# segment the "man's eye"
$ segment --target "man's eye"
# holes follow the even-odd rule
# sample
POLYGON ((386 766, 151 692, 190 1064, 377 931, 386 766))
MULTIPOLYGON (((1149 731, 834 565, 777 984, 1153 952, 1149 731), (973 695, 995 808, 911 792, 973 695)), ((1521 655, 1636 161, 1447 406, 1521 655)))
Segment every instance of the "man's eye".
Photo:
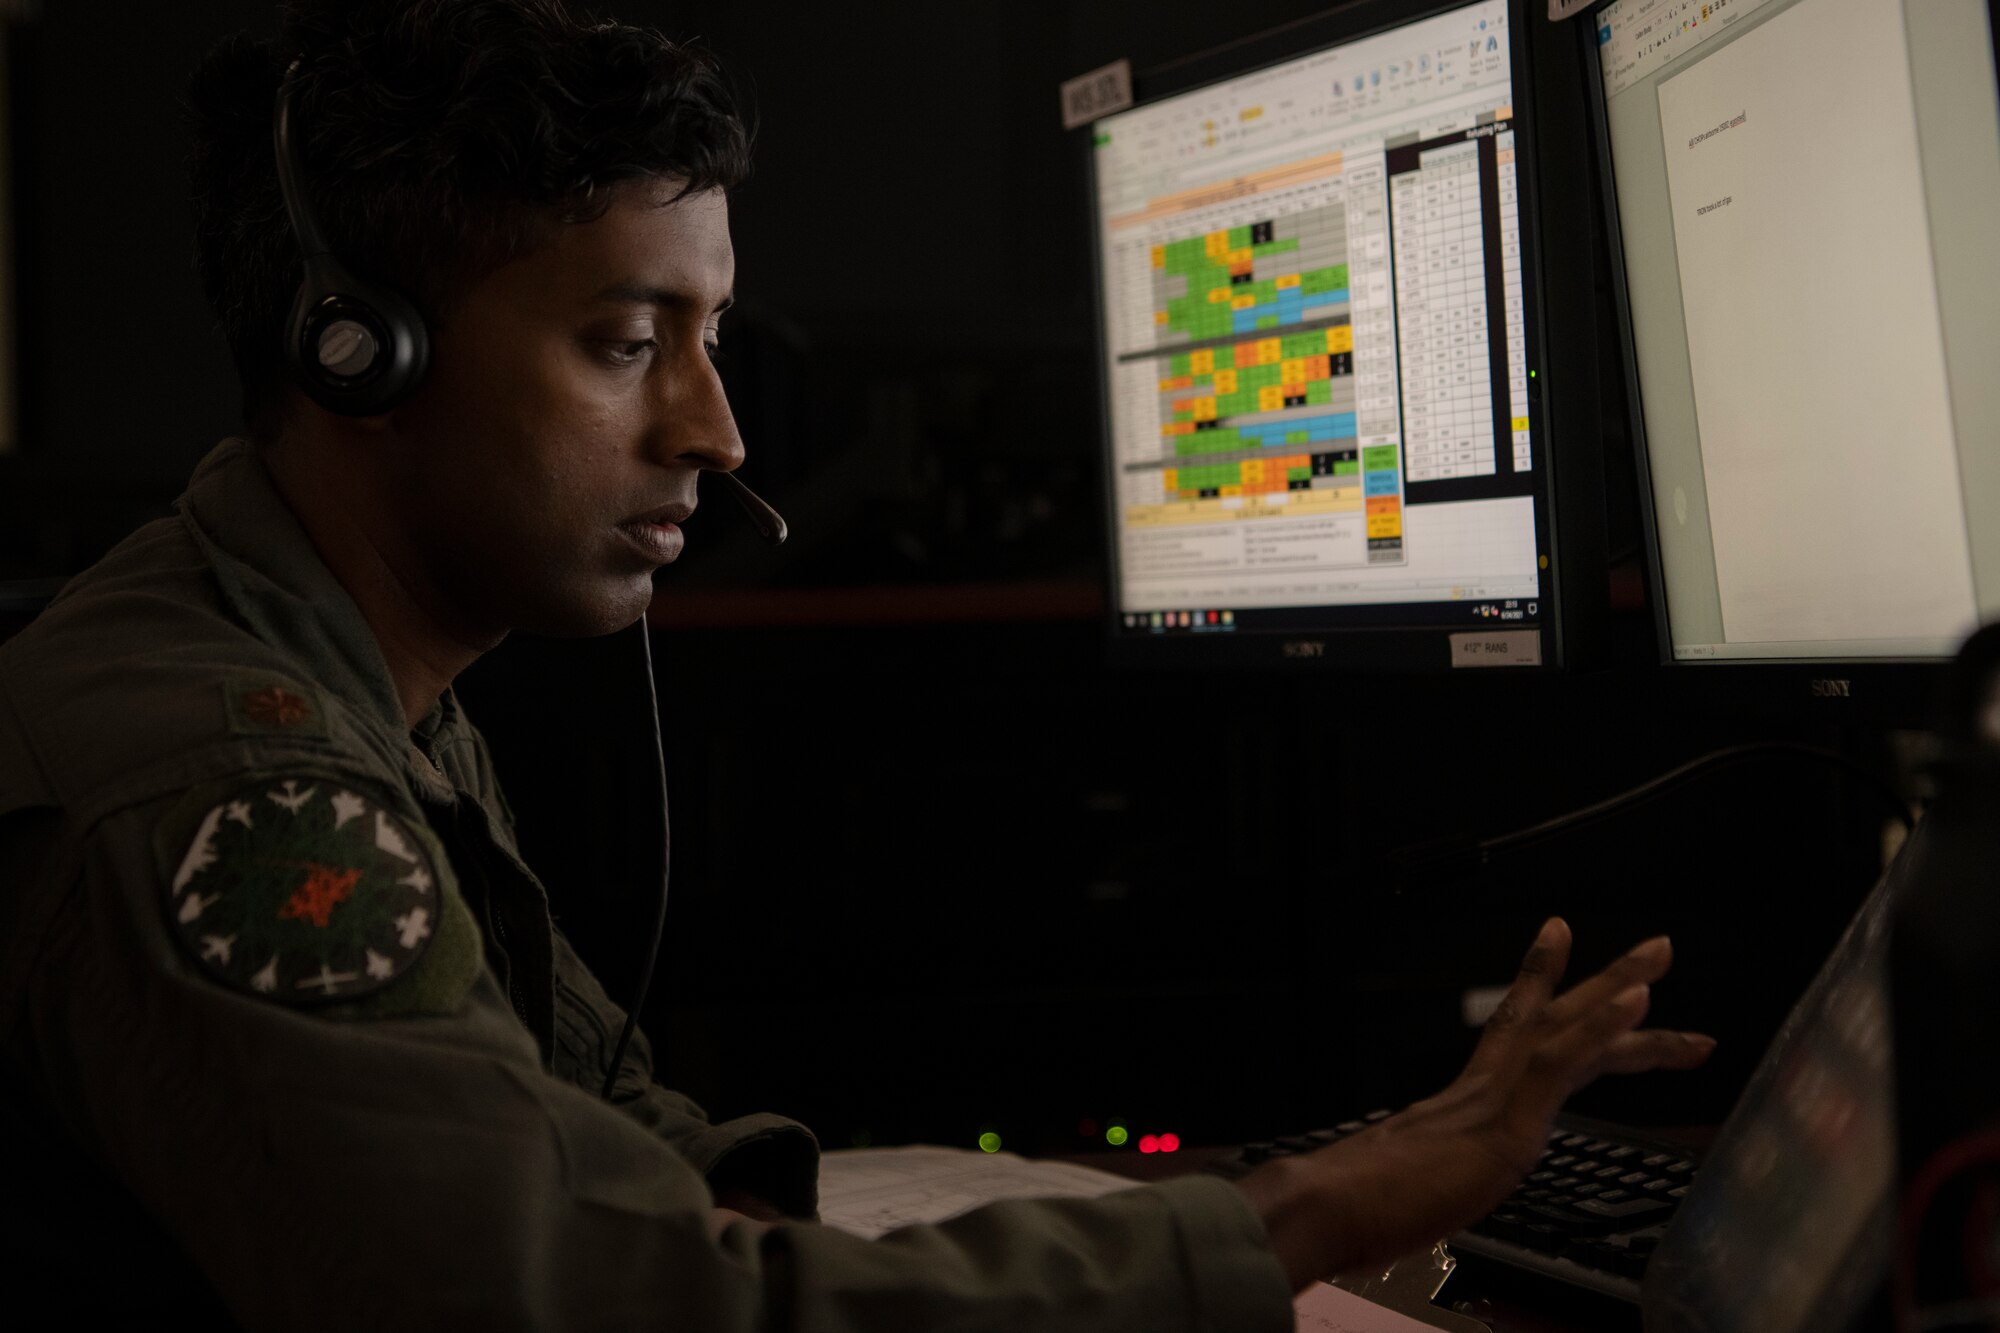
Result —
POLYGON ((649 351, 657 346, 656 340, 652 339, 631 341, 612 341, 602 344, 604 354, 607 360, 618 366, 627 366, 632 365, 643 359, 649 351))
POLYGON ((724 359, 724 355, 717 343, 710 342, 703 345, 708 357, 712 364, 720 364, 724 359))

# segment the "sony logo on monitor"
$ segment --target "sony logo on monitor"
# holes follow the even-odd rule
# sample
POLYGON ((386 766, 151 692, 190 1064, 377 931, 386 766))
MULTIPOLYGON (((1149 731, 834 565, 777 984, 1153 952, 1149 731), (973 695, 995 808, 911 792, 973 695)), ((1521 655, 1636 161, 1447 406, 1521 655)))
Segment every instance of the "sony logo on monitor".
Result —
POLYGON ((1324 657, 1325 643, 1319 640, 1297 640, 1295 641, 1285 641, 1282 646, 1284 656, 1291 658, 1320 658, 1324 657))
POLYGON ((1827 698, 1837 698, 1852 697, 1851 681, 1847 679, 1829 678, 1817 678, 1809 680, 1808 687, 1811 694, 1816 697, 1827 698))

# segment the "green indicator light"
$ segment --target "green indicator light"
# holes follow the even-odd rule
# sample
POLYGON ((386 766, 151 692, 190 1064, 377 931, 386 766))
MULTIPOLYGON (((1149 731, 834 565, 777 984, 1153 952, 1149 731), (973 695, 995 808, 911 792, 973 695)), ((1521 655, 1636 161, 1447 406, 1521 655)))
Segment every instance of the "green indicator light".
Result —
POLYGON ((1126 1128, 1122 1125, 1113 1123, 1108 1129, 1105 1136, 1107 1143, 1114 1147, 1123 1146, 1127 1141, 1129 1136, 1126 1128))
POLYGON ((1533 379, 1537 377, 1537 370, 1531 369, 1529 373, 1529 378, 1533 379))
POLYGON ((872 1137, 869 1131, 864 1128, 854 1130, 850 1136, 850 1143, 855 1148, 865 1148, 872 1145, 872 1137))
POLYGON ((988 1153, 995 1153, 1000 1150, 1002 1142, 1000 1136, 996 1133, 989 1131, 980 1135, 977 1142, 981 1150, 988 1153))

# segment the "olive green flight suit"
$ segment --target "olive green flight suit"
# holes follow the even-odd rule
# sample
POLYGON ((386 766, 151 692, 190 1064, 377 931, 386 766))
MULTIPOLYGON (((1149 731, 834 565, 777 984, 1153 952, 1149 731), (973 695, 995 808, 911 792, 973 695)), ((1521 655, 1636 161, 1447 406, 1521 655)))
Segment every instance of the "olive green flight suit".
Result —
POLYGON ((244 441, 228 441, 201 464, 174 517, 147 525, 70 585, 40 618, 0 649, 0 1050, 5 1068, 8 1244, 40 1268, 0 1294, 18 1310, 38 1277, 68 1309, 155 1310, 215 1298, 247 1328, 352 1330, 358 1327, 747 1330, 1279 1330, 1293 1327, 1287 1285, 1255 1214, 1233 1185, 1200 1177, 1084 1200, 1008 1202, 869 1242, 814 1224, 817 1146, 803 1125, 765 1114, 712 1125, 697 1105, 654 1084, 644 1039, 634 1041, 609 1105, 596 1097, 623 1017, 551 923, 545 892, 524 863, 483 742, 449 694, 412 733, 375 640, 244 441), (796 1221, 712 1233, 713 1189, 725 1184, 764 1196, 796 1221))

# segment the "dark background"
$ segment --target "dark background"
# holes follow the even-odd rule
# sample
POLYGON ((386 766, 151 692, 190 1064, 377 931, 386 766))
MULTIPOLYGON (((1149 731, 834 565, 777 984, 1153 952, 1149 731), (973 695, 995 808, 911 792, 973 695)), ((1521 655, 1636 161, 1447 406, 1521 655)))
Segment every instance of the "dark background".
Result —
MULTIPOLYGON (((1883 720, 1836 707, 1776 711, 1687 694, 1655 669, 1616 362, 1606 372, 1602 433, 1613 601, 1608 664, 1582 675, 1494 680, 1111 671, 1103 664, 1103 566, 1084 192, 1077 141, 1059 130, 1059 80, 1124 55, 1141 71, 1301 14, 1279 0, 1031 0, 838 7, 615 1, 598 9, 710 42, 761 118, 757 176, 734 203, 740 304, 724 324, 725 371, 752 456, 744 474, 792 520, 793 543, 768 552, 719 504, 691 521, 689 556, 662 575, 657 649, 674 801, 675 878, 662 971, 646 1016, 666 1078, 725 1114, 768 1108, 804 1117, 830 1145, 920 1139, 969 1144, 984 1128, 1031 1152, 1079 1148, 1078 1121, 1114 1117, 1200 1143, 1297 1130, 1421 1095, 1446 1079, 1471 1042, 1457 1007, 1464 986, 1502 981, 1544 914, 1569 915, 1585 965, 1661 928, 1676 934, 1681 964, 1656 994, 1656 1017, 1723 1036, 1714 1067, 1695 1077, 1627 1080, 1586 1093, 1583 1108, 1653 1124, 1719 1119, 1766 1038, 1879 866, 1880 804, 1868 785, 1788 757, 1751 760, 1586 831, 1486 867, 1412 874, 1392 856, 1412 844, 1501 832, 1598 798, 1721 744, 1804 739, 1886 771, 1883 720)), ((0 580, 60 579, 169 506, 195 461, 236 423, 234 377, 193 275, 178 94, 202 51, 223 32, 271 23, 265 0, 154 5, 66 0, 12 23, 9 51, 23 445, 0 461, 0 580)), ((630 993, 650 912, 656 836, 637 640, 507 644, 464 680, 562 922, 617 995, 630 993)))

